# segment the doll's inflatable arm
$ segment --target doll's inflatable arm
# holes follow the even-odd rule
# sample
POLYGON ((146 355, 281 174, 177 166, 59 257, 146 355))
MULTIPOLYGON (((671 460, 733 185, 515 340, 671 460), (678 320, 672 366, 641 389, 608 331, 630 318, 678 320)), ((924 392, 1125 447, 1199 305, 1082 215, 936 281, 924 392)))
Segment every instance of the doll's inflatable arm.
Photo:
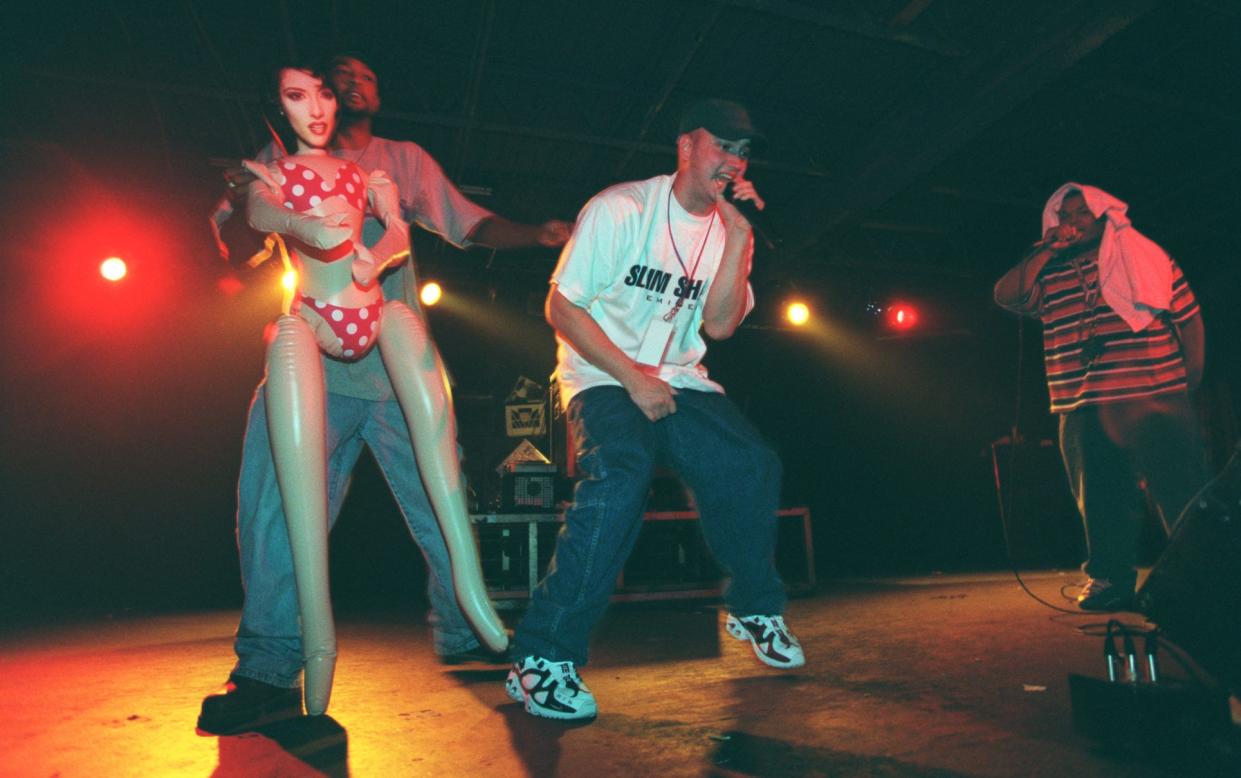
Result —
POLYGON ((244 166, 256 175, 256 180, 250 184, 247 196, 247 219, 251 227, 262 232, 273 232, 294 237, 309 245, 322 249, 331 249, 350 239, 354 231, 344 214, 336 213, 323 216, 298 213, 283 205, 280 187, 267 168, 247 161, 244 166))
POLYGON ((402 218, 401 214, 398 189, 383 170, 376 170, 369 174, 367 184, 368 202, 373 213, 386 228, 384 234, 370 249, 371 266, 355 261, 353 278, 365 287, 386 268, 405 259, 409 254, 409 226, 402 218))

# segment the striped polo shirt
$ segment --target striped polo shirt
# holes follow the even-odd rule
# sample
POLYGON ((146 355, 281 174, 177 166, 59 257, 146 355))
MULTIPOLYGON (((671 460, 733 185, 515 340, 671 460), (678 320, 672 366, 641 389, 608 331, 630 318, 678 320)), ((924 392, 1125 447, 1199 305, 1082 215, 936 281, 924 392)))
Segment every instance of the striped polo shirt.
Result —
MULTIPOLYGON (((1052 413, 1065 413, 1084 406, 1187 391, 1186 369, 1178 338, 1166 315, 1157 316, 1146 328, 1136 333, 1104 300, 1099 291, 1097 245, 1073 258, 1063 257, 1048 264, 1041 273, 1035 291, 1040 301, 1039 315, 1043 324, 1044 356, 1052 413)), ((1172 322, 1180 326, 1199 313, 1199 306, 1178 265, 1173 261, 1173 294, 1169 313, 1172 322)))

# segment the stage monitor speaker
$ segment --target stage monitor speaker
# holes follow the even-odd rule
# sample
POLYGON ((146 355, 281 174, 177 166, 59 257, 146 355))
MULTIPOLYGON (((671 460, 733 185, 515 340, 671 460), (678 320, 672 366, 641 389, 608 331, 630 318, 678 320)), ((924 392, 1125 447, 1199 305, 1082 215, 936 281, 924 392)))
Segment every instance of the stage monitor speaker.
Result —
POLYGON ((1206 485, 1185 508, 1172 533, 1166 549, 1137 595, 1137 608, 1163 630, 1169 640, 1186 650, 1200 665, 1219 679, 1234 694, 1241 695, 1241 449, 1240 445, 1221 474, 1206 485))
POLYGON ((501 511, 507 513, 522 513, 526 512, 541 513, 554 511, 556 506, 555 492, 556 466, 550 463, 520 462, 514 464, 501 478, 501 511))

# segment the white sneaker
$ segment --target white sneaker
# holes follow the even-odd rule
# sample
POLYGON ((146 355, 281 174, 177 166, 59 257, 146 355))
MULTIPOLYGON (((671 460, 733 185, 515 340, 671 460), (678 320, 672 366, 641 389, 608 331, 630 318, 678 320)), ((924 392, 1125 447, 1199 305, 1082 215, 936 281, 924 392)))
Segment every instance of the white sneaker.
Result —
POLYGON ((790 632, 785 624, 782 616, 751 615, 739 617, 729 614, 726 623, 726 629, 731 636, 739 640, 749 640, 759 661, 770 666, 784 669, 800 667, 805 664, 804 653, 797 638, 790 632))
POLYGON ((514 701, 523 703, 526 712, 536 716, 565 720, 585 719, 597 716, 597 706, 594 696, 578 674, 572 661, 553 662, 540 657, 527 656, 513 664, 505 682, 506 690, 514 701))

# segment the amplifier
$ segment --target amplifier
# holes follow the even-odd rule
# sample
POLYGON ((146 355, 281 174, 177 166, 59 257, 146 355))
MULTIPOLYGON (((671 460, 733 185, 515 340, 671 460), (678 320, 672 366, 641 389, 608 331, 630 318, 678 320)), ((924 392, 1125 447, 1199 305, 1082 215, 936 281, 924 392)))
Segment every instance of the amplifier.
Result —
POLYGON ((1235 694, 1241 695, 1241 501, 1241 450, 1240 446, 1220 475, 1207 484, 1190 502, 1177 521, 1165 550, 1137 595, 1137 609, 1162 629, 1169 640, 1180 646, 1235 694))

